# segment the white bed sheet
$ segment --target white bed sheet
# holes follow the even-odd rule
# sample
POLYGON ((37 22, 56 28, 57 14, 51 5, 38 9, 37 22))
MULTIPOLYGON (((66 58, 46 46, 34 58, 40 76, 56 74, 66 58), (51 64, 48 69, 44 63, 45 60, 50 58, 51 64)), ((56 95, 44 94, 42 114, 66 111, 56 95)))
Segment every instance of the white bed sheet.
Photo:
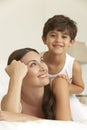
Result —
POLYGON ((57 121, 47 120, 41 121, 43 120, 37 120, 39 121, 35 121, 21 122, 11 122, 1 121, 0 124, 0 130, 46 130, 44 129, 49 130, 87 130, 87 124, 86 124, 87 122, 83 123, 79 123, 71 121, 57 121))

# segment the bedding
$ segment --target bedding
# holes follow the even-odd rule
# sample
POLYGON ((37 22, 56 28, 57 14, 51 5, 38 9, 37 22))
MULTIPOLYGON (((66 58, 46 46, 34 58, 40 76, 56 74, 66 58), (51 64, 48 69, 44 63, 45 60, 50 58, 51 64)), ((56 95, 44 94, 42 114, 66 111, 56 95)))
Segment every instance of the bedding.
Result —
POLYGON ((59 121, 45 120, 41 121, 43 120, 39 120, 37 121, 20 122, 9 122, 1 121, 0 124, 0 130, 26 130, 24 129, 29 130, 39 130, 43 129, 44 130, 44 129, 49 130, 87 130, 87 125, 83 123, 78 123, 71 121, 59 121))

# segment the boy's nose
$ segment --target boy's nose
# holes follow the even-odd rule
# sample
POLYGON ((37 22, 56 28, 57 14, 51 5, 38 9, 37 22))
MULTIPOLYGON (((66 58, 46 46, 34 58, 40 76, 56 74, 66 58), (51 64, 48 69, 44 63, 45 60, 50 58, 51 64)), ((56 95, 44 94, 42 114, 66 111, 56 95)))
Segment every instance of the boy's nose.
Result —
POLYGON ((61 42, 61 37, 59 36, 57 36, 56 39, 57 42, 61 42))

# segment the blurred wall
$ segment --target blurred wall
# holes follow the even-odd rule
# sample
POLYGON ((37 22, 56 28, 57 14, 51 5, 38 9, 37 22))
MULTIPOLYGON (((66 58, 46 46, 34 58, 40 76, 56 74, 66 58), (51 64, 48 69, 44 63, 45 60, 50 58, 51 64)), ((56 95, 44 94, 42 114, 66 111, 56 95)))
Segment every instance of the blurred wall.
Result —
POLYGON ((70 17, 76 21, 78 26, 78 33, 77 38, 76 40, 84 42, 87 44, 87 28, 86 30, 87 22, 87 0, 0 0, 0 59, 7 59, 8 55, 15 49, 23 47, 32 47, 38 49, 38 51, 43 51, 48 48, 43 44, 41 37, 42 33, 42 29, 45 22, 49 17, 51 17, 56 14, 62 14, 66 15, 70 17))

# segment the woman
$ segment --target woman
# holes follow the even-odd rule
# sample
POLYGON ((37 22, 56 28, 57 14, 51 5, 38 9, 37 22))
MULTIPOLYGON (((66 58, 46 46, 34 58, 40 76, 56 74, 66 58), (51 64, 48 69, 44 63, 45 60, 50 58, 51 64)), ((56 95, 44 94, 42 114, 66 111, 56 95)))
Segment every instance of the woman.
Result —
MULTIPOLYGON (((8 62, 8 66, 6 67, 6 71, 10 78, 8 92, 4 97, 1 103, 1 108, 2 110, 6 111, 10 111, 4 113, 3 111, 0 113, 1 115, 1 121, 4 117, 5 120, 5 113, 6 115, 10 115, 8 116, 7 116, 6 120, 19 121, 17 120, 22 121, 31 120, 44 118, 47 119, 56 119, 55 112, 55 98, 53 93, 49 85, 48 71, 48 67, 47 66, 43 61, 43 59, 37 51, 33 49, 29 48, 25 48, 14 51, 9 57, 8 62), (13 113, 8 113, 11 112, 13 113)), ((69 117, 66 119, 66 117, 63 117, 64 120, 68 120, 71 118, 69 117)), ((59 89, 60 93, 62 92, 59 89)), ((66 100, 65 97, 64 100, 66 100)), ((62 113, 61 115, 63 116, 62 113)), ((67 107, 66 105, 65 107, 67 107)))

